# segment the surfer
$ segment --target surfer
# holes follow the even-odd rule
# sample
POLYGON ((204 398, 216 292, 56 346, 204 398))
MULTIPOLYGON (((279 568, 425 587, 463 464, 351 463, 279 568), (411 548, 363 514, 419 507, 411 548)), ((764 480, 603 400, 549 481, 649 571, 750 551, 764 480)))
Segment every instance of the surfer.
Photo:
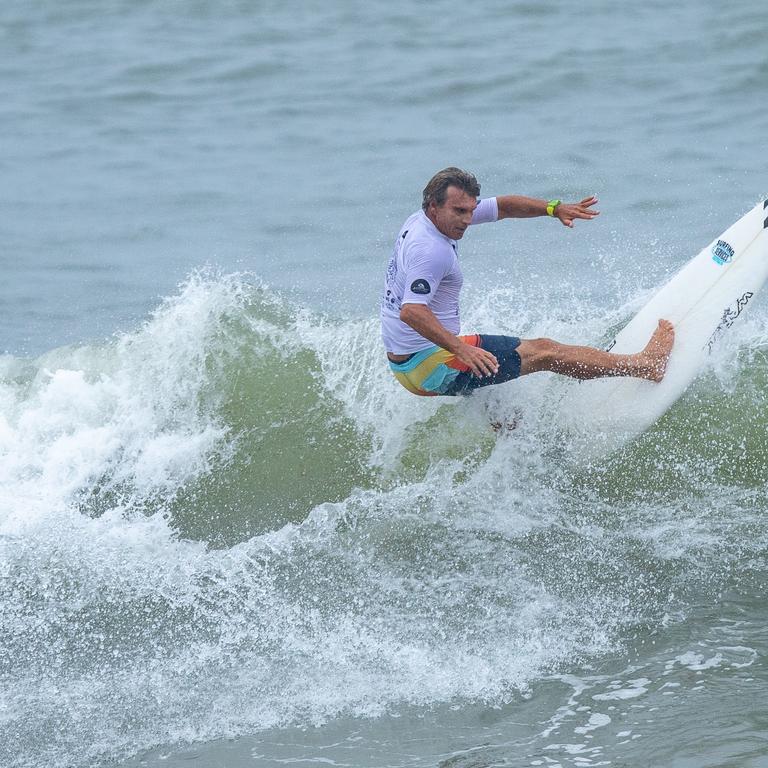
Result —
POLYGON ((657 382, 662 380, 675 338, 672 323, 662 319, 644 349, 635 354, 613 354, 596 348, 564 344, 545 338, 532 339, 486 334, 460 335, 459 296, 463 281, 457 246, 468 226, 508 218, 524 218, 547 215, 572 228, 576 219, 590 220, 598 215, 595 196, 573 203, 511 195, 479 199, 480 185, 472 174, 452 166, 437 173, 424 188, 422 209, 408 218, 399 233, 388 266, 381 306, 382 335, 391 369, 398 381, 413 394, 428 396, 466 394, 479 387, 505 382, 533 372, 550 371, 579 379, 613 376, 637 377, 657 382))

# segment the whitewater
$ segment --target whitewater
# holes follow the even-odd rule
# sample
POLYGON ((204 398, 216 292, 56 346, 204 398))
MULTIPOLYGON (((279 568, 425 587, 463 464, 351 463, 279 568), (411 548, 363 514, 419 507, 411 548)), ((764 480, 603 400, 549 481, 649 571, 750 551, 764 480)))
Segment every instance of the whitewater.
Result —
POLYGON ((702 604, 720 605, 734 591, 754 589, 764 574, 765 435, 752 421, 765 399, 764 315, 745 328, 724 371, 710 370, 667 419, 624 453, 584 469, 552 422, 562 379, 523 380, 513 394, 501 387, 460 403, 405 398, 382 365, 376 322, 341 324, 297 308, 248 276, 197 273, 139 329, 105 344, 57 349, 31 362, 7 356, 2 361, 2 457, 3 749, 10 764, 62 766, 129 755, 159 744, 208 741, 286 727, 317 727, 338 718, 380 718, 410 708, 467 706, 520 707, 546 680, 573 687, 571 697, 592 693, 588 706, 543 709, 539 748, 572 719, 588 753, 593 729, 628 729, 615 703, 653 692, 657 698, 693 669, 750 679, 759 653, 749 623, 735 616, 710 627, 707 643, 691 642, 671 658, 648 652, 626 682, 588 673, 603 662, 698 620, 702 604), (515 418, 516 428, 497 436, 488 420, 515 418))

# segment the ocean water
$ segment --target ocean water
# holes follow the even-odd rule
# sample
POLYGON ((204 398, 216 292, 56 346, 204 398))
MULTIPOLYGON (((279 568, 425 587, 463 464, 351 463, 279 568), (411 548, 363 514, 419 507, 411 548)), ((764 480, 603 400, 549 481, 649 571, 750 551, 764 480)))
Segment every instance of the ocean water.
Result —
POLYGON ((584 463, 560 424, 558 405, 571 382, 543 373, 454 402, 413 398, 387 372, 378 335, 378 296, 392 240, 434 171, 452 163, 475 171, 486 194, 516 193, 571 199, 598 194, 601 216, 570 231, 549 220, 508 221, 476 228, 462 240, 464 328, 602 344, 667 277, 768 192, 768 18, 759 2, 535 3, 302 3, 11 0, 0 5, 0 205, 0 765, 16 768, 332 765, 341 766, 768 767, 766 587, 768 583, 768 305, 761 295, 688 392, 647 434, 599 462, 584 463), (495 434, 488 425, 497 419, 517 426, 495 434))

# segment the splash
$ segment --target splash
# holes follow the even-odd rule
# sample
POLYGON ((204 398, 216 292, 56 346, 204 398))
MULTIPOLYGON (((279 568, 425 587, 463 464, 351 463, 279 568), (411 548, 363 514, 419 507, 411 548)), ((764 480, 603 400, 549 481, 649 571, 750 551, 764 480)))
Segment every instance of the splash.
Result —
MULTIPOLYGON (((2 710, 0 748, 4 764, 64 766, 118 758, 161 744, 206 740, 280 725, 318 723, 344 714, 370 718, 402 707, 473 701, 498 705, 517 697, 539 678, 620 648, 626 634, 682 614, 692 590, 710 589, 766 545, 758 522, 765 505, 765 430, 753 421, 767 387, 759 317, 740 331, 740 349, 707 375, 667 418, 635 445, 587 471, 569 457, 570 445, 552 422, 552 406, 562 382, 545 375, 484 392, 466 402, 421 400, 401 391, 385 371, 375 324, 311 316, 248 276, 196 273, 138 329, 102 345, 57 349, 34 361, 3 358, 0 388, 0 562, 2 710), (515 429, 497 435, 488 424, 511 414, 520 417, 515 429)), ((477 303, 468 323, 510 333, 504 309, 510 298, 498 292, 477 303)), ((568 338, 617 322, 622 310, 603 318, 582 309, 573 328, 563 319, 548 329, 568 338)), ((517 301, 516 333, 548 331, 542 311, 517 301)))

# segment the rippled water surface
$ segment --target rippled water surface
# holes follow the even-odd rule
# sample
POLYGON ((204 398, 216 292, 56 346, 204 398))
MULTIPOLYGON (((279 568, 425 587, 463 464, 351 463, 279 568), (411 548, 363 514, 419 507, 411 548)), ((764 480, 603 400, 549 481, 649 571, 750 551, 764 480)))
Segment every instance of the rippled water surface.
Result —
POLYGON ((453 163, 475 171, 486 194, 518 193, 572 199, 598 193, 602 215, 569 231, 548 220, 505 222, 472 230, 462 242, 465 328, 601 344, 677 268, 768 193, 764 141, 768 133, 768 18, 758 2, 606 3, 314 3, 12 2, 0 6, 1 235, 0 374, 0 765, 30 767, 324 764, 347 766, 743 766, 767 766, 766 658, 768 313, 761 295, 690 390, 646 435, 617 453, 585 466, 557 414, 567 382, 542 374, 457 402, 414 399, 398 388, 384 366, 375 315, 391 240, 434 170, 453 163), (499 435, 488 429, 489 418, 518 425, 499 435))

